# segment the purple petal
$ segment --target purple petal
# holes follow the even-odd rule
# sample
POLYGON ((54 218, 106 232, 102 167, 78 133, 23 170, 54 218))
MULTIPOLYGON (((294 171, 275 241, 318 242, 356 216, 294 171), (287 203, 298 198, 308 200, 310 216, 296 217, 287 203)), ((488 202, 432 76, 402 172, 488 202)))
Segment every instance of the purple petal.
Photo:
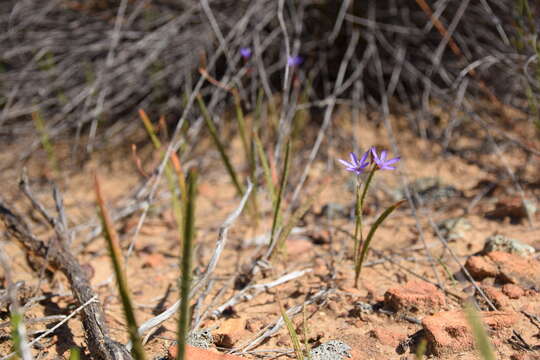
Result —
POLYGON ((388 165, 396 163, 400 161, 400 157, 396 157, 396 158, 391 159, 385 162, 386 165, 388 165))
POLYGON ((358 164, 358 159, 356 155, 352 152, 350 153, 351 163, 354 164, 356 166, 358 166, 359 162, 358 164))
POLYGON ((349 162, 346 161, 341 159, 338 159, 338 161, 342 164, 347 167, 353 167, 354 165, 349 163, 349 162))
POLYGON ((376 149, 373 145, 370 149, 373 157, 373 159, 377 164, 380 160, 379 159, 378 153, 377 155, 376 149))
POLYGON ((387 156, 387 152, 388 151, 384 150, 381 152, 380 159, 383 162, 385 162, 387 156))
POLYGON ((362 156, 360 160, 360 161, 361 166, 365 166, 364 167, 368 165, 367 161, 366 163, 367 158, 369 155, 369 150, 365 152, 362 156))
POLYGON ((251 48, 247 47, 240 49, 240 54, 241 54, 243 58, 247 59, 251 57, 252 52, 251 48))

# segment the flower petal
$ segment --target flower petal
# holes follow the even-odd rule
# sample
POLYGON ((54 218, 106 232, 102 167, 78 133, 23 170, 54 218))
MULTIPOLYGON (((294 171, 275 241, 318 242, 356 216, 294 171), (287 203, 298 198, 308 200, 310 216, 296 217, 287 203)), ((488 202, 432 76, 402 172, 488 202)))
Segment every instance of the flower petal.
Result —
POLYGON ((369 153, 371 151, 367 150, 362 156, 360 160, 360 165, 363 167, 367 167, 365 166, 369 165, 369 162, 367 162, 367 157, 368 159, 369 153))
POLYGON ((353 165, 358 166, 358 159, 356 155, 355 156, 354 152, 351 152, 350 155, 351 160, 351 164, 355 164, 353 165))
POLYGON ((375 146, 373 146, 370 148, 373 158, 373 159, 377 164, 380 161, 379 158, 378 154, 377 154, 375 146))
POLYGON ((396 163, 400 161, 400 157, 397 157, 386 161, 385 164, 388 165, 396 163))
POLYGON ((346 161, 341 159, 338 159, 339 162, 343 165, 347 167, 354 167, 354 165, 349 163, 349 162, 346 161))

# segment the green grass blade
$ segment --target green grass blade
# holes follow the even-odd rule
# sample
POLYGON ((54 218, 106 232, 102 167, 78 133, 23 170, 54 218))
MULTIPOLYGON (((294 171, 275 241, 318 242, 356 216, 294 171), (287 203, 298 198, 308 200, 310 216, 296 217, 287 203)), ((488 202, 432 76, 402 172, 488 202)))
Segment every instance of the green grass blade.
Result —
POLYGON ((178 347, 177 359, 184 360, 185 356, 185 345, 190 324, 189 298, 190 293, 192 258, 192 253, 194 233, 195 213, 196 189, 197 174, 193 169, 189 173, 187 181, 187 195, 184 207, 184 238, 180 264, 182 272, 181 277, 181 300, 177 339, 178 347))
POLYGON ((143 109, 139 109, 139 115, 151 140, 153 144, 156 149, 160 149, 162 145, 154 130, 154 128, 151 122, 151 121, 146 113, 143 109))
POLYGON ((312 358, 309 343, 308 345, 309 331, 307 323, 306 304, 304 303, 302 308, 303 320, 303 330, 304 344, 304 348, 305 352, 307 355, 308 360, 312 360, 312 358))
POLYGON ((286 145, 284 164, 280 181, 280 185, 274 206, 273 219, 270 237, 269 247, 270 249, 274 245, 275 237, 275 233, 277 228, 280 209, 284 191, 287 181, 289 167, 290 157, 290 140, 286 145))
POLYGON ((95 177, 95 185, 96 201, 100 211, 100 216, 103 226, 103 230, 116 278, 119 292, 123 307, 124 313, 126 319, 129 336, 133 346, 132 354, 136 360, 145 360, 145 354, 138 332, 138 327, 128 289, 127 280, 123 271, 123 259, 119 243, 118 236, 114 228, 103 198, 101 191, 100 183, 97 174, 95 177))
POLYGON ((485 360, 496 360, 493 349, 479 314, 475 309, 472 304, 468 303, 464 308, 467 320, 472 330, 473 337, 480 353, 482 358, 485 360))
POLYGON ((51 143, 49 135, 46 128, 45 123, 41 115, 38 111, 32 112, 32 118, 34 122, 34 125, 40 137, 40 141, 44 150, 46 151, 48 160, 50 165, 54 172, 59 174, 59 170, 58 163, 56 155, 53 144, 51 143))
POLYGON ((276 201, 276 194, 275 187, 273 182, 270 168, 268 158, 266 155, 265 151, 259 136, 257 132, 253 132, 253 136, 257 152, 262 166, 266 184, 268 192, 271 198, 273 205, 276 201))
POLYGON ((197 96, 197 100, 203 117, 205 121, 210 132, 212 138, 215 144, 223 162, 236 189, 240 196, 242 196, 244 192, 244 188, 239 181, 236 172, 231 163, 223 145, 219 138, 216 128, 210 116, 202 98, 199 93, 197 96))
POLYGON ((79 360, 80 358, 80 351, 78 347, 73 347, 69 349, 71 350, 70 351, 69 360, 79 360))
POLYGON ((396 209, 406 201, 404 200, 400 200, 385 210, 377 219, 373 225, 372 225, 361 251, 360 257, 356 263, 355 268, 355 287, 359 286, 358 285, 358 281, 362 266, 365 259, 371 242, 375 233, 378 228, 387 217, 396 209))
MULTIPOLYGON (((316 195, 312 196, 297 209, 292 215, 289 220, 282 229, 279 235, 276 245, 278 252, 282 251, 285 245, 286 240, 290 234, 290 233, 294 227, 307 212, 313 204, 317 197, 316 195)), ((276 252, 274 250, 270 256, 276 252)), ((319 194, 321 191, 319 191, 315 194, 319 194)))
POLYGON ((13 350, 16 352, 15 358, 19 357, 24 360, 31 360, 32 356, 30 352, 28 347, 28 343, 26 337, 26 329, 23 320, 23 316, 18 309, 12 309, 10 314, 11 332, 13 346, 13 350))
POLYGON ((427 349, 427 342, 426 338, 422 338, 417 346, 415 354, 416 360, 421 360, 423 359, 427 349))
POLYGON ((236 118, 239 132, 242 144, 246 157, 247 162, 250 166, 250 173, 253 171, 252 167, 252 161, 250 148, 248 140, 248 134, 244 114, 242 109, 240 96, 237 90, 233 90, 234 104, 235 102, 236 118))
POLYGON ((296 360, 303 360, 304 356, 300 342, 297 334, 295 330, 294 325, 288 316, 283 306, 279 300, 278 301, 279 305, 281 314, 284 321, 286 325, 296 356, 296 360))
MULTIPOLYGON (((164 169, 164 172, 168 187, 171 194, 171 200, 173 213, 180 237, 180 241, 181 243, 182 225, 182 215, 181 217, 182 210, 181 203, 177 196, 175 196, 176 190, 176 184, 173 171, 170 165, 171 161, 174 165, 174 158, 171 157, 170 162, 167 162, 164 169)), ((165 156, 164 152, 161 150, 162 144, 156 133, 149 117, 143 109, 139 109, 139 115, 150 138, 156 150, 158 150, 161 157, 165 156)), ((181 196, 184 196, 182 185, 183 178, 181 178, 181 169, 178 176, 181 193, 182 192, 181 196)))

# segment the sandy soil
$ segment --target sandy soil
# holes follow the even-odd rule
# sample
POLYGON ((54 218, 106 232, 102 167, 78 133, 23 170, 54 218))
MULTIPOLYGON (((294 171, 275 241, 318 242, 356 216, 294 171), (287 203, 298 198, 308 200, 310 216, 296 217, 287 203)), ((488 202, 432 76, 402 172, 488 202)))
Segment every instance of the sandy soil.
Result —
MULTIPOLYGON (((199 326, 211 329, 220 351, 241 350, 280 319, 278 297, 287 310, 302 304, 321 291, 326 291, 322 298, 305 306, 309 343, 312 347, 332 339, 339 339, 350 345, 355 359, 414 359, 417 344, 428 331, 422 321, 431 315, 462 308, 468 299, 475 299, 483 311, 490 311, 488 305, 461 270, 468 258, 480 252, 487 237, 498 233, 536 248, 536 254, 523 255, 534 273, 523 276, 535 279, 535 267, 539 261, 540 233, 538 212, 531 212, 531 223, 523 211, 522 196, 534 205, 540 195, 538 175, 539 157, 508 140, 505 134, 522 139, 528 148, 540 148, 532 125, 520 121, 504 134, 493 128, 494 146, 481 128, 472 123, 450 146, 450 151, 443 154, 442 144, 414 136, 404 119, 391 119, 402 159, 398 171, 377 173, 367 201, 366 220, 369 224, 389 205, 403 196, 398 190, 405 184, 428 178, 437 178, 437 184, 421 194, 423 204, 401 206, 377 232, 358 288, 354 288, 352 254, 354 221, 350 216, 354 201, 353 178, 334 160, 347 157, 353 132, 363 145, 392 148, 385 126, 361 118, 359 128, 352 128, 346 112, 334 121, 330 140, 325 141, 320 160, 313 166, 300 200, 316 196, 314 204, 287 241, 287 251, 252 279, 253 284, 268 283, 296 270, 308 270, 303 276, 264 291, 231 307, 220 317, 205 316, 199 326), (436 235, 432 225, 456 218, 462 219, 448 240, 449 251, 436 235), (435 284, 438 288, 429 290, 413 284, 412 290, 405 284, 414 280, 435 284), (391 289, 396 289, 397 306, 390 299, 391 289)), ((82 249, 76 257, 89 271, 92 283, 105 310, 108 325, 117 341, 127 342, 123 316, 103 238, 98 236, 82 248, 87 229, 76 227, 95 220, 95 203, 92 184, 92 172, 98 168, 110 209, 120 209, 144 180, 134 164, 127 145, 99 153, 80 169, 69 168, 59 176, 52 173, 44 153, 36 153, 27 164, 35 193, 45 204, 52 205, 47 178, 55 177, 63 192, 70 225, 76 230, 72 249, 82 249)), ((173 304, 180 297, 177 289, 179 244, 169 200, 159 198, 137 236, 134 237, 141 210, 116 223, 125 250, 135 239, 134 251, 129 260, 127 273, 139 323, 148 320, 173 304)), ((540 342, 540 285, 530 286, 519 280, 511 281, 501 276, 487 276, 476 281, 499 310, 510 314, 509 325, 491 326, 488 332, 500 359, 537 359, 540 342)), ((203 143, 191 157, 200 169, 199 195, 197 205, 194 279, 200 278, 213 253, 219 227, 240 202, 214 149, 203 143)), ((227 245, 213 278, 214 286, 200 308, 216 309, 240 291, 234 280, 262 252, 256 237, 268 233, 271 223, 271 204, 262 187, 257 197, 261 215, 257 228, 247 211, 231 227, 227 245)), ((41 276, 29 266, 24 253, 12 239, 4 243, 17 281, 24 281, 21 301, 28 306, 26 313, 28 331, 36 335, 51 325, 38 320, 45 316, 70 314, 76 306, 65 278, 57 273, 41 276)), ((40 342, 33 352, 42 359, 67 358, 70 346, 80 346, 86 351, 81 320, 76 316, 40 342)), ((283 328, 243 354, 248 359, 294 356, 287 330, 283 328)), ((462 345, 446 344, 436 333, 428 342, 428 354, 435 359, 477 359, 476 353, 467 347, 466 335, 457 341, 462 345)), ((145 346, 150 358, 166 356, 175 339, 176 321, 173 317, 161 325, 145 346)), ((17 189, 20 166, 4 170, 2 199, 23 210, 30 220, 37 217, 17 189)), ((307 134, 296 142, 287 201, 298 180, 314 134, 307 134)), ((4 305, 1 310, 0 355, 10 352, 8 313, 4 305)), ((157 154, 148 147, 139 152, 145 169, 152 169, 159 161, 157 154)), ((44 239, 52 234, 48 227, 34 223, 33 232, 44 239)), ((241 143, 236 138, 231 144, 230 154, 241 153, 241 143)), ((6 164, 17 152, 3 152, 2 163, 6 164)), ((303 333, 301 312, 292 319, 303 333)), ((233 159, 238 169, 242 168, 241 159, 233 159)), ((441 115, 441 130, 446 119, 441 115)))

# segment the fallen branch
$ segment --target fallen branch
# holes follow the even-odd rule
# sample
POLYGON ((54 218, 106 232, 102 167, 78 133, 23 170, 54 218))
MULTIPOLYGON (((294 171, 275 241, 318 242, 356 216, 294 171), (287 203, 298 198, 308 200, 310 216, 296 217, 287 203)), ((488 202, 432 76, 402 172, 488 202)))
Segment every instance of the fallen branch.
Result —
POLYGON ((33 235, 25 221, 18 214, 7 207, 4 203, 0 201, 0 218, 4 224, 9 235, 18 240, 28 253, 31 258, 41 263, 45 261, 48 268, 61 271, 67 278, 79 306, 87 304, 82 310, 82 318, 87 346, 92 352, 93 357, 103 360, 110 360, 133 359, 123 345, 110 338, 108 330, 105 324, 103 312, 99 303, 94 300, 96 296, 84 271, 66 246, 66 241, 61 241, 54 236, 47 246, 44 242, 33 235))

